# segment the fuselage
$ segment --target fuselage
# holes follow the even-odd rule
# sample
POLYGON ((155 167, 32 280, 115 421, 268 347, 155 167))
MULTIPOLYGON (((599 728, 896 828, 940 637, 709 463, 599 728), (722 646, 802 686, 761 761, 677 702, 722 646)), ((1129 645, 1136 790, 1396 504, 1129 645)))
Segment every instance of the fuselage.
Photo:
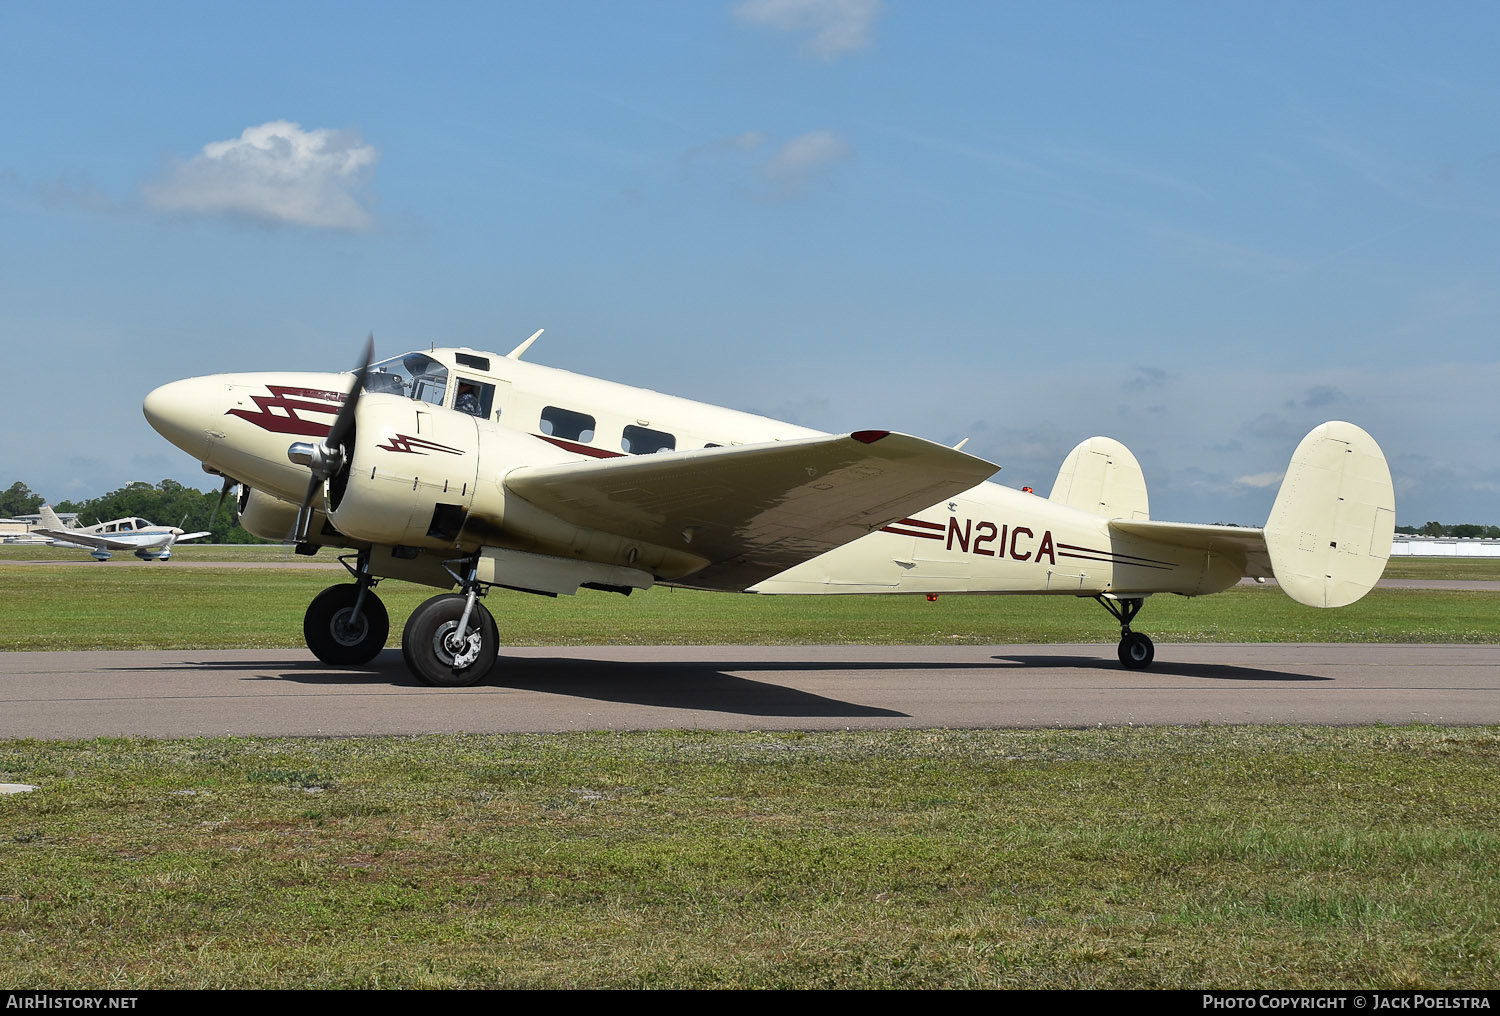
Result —
MULTIPOLYGON (((132 517, 77 528, 66 532, 102 538, 132 551, 135 555, 143 558, 164 560, 170 558, 172 545, 185 534, 181 528, 155 525, 144 519, 132 517)), ((63 537, 53 537, 52 544, 57 547, 89 550, 97 560, 110 560, 111 551, 91 544, 70 541, 63 537)))
MULTIPOLYGON (((1111 532, 1108 518, 1037 495, 986 482, 750 587, 760 593, 1047 593, 1089 596, 1107 593, 1175 592, 1192 595, 1217 591, 1239 579, 1238 566, 1197 551, 1111 532)), ((484 433, 507 432, 505 461, 483 461, 482 473, 496 484, 515 466, 772 442, 821 433, 776 420, 480 351, 444 348, 398 356, 372 366, 366 392, 413 399, 431 423, 429 433, 401 434, 395 445, 414 459, 442 447, 432 436, 452 432, 450 412, 475 417, 484 433)), ((308 485, 308 469, 288 460, 288 443, 325 437, 353 382, 350 374, 291 372, 214 375, 175 382, 152 391, 144 412, 158 432, 215 471, 276 500, 275 510, 261 508, 261 535, 280 538, 308 485)), ((445 583, 391 562, 384 574, 437 584, 445 583)), ((656 573, 656 580, 695 586, 693 574, 679 574, 664 564, 656 573)))

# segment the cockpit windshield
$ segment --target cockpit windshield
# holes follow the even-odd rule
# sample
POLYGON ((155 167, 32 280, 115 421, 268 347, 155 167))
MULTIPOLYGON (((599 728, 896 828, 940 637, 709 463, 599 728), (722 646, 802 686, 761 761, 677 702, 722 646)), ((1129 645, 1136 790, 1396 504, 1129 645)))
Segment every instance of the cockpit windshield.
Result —
POLYGON ((396 394, 438 405, 442 403, 447 385, 448 369, 426 353, 411 352, 370 365, 366 386, 368 391, 396 394))

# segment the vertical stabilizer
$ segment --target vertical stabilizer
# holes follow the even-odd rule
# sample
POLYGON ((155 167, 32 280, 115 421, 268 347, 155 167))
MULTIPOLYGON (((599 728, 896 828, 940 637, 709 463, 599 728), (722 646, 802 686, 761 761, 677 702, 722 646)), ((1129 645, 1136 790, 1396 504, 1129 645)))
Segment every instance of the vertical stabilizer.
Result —
POLYGON ((39 510, 40 518, 39 528, 60 531, 67 528, 49 505, 43 504, 39 510))
POLYGON ((1335 421, 1319 425, 1304 438, 1294 452, 1264 532, 1275 578, 1286 593, 1305 605, 1337 608, 1357 601, 1379 580, 1390 553, 1395 523, 1394 493, 1390 472, 1381 449, 1369 434, 1354 424, 1335 421))
POLYGON ((1149 520, 1149 503, 1144 475, 1136 458, 1120 441, 1096 435, 1078 444, 1064 460, 1048 499, 1110 519, 1149 520))

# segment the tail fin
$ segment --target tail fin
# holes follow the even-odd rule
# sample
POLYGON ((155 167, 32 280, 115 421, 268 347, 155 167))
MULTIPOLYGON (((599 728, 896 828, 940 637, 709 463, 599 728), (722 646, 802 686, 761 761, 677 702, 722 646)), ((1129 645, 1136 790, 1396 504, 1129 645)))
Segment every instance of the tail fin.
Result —
POLYGON ((1390 473, 1382 451, 1370 435, 1354 424, 1332 421, 1314 428, 1296 447, 1263 534, 1277 584, 1298 602, 1311 606, 1336 607, 1353 603, 1365 594, 1381 576, 1390 553, 1395 523, 1394 493, 1390 473))
POLYGON ((1149 519, 1149 504, 1144 476, 1138 461, 1122 443, 1111 438, 1096 436, 1081 442, 1065 458, 1048 499, 1112 519, 1139 520, 1149 519))
POLYGON ((39 510, 40 518, 39 528, 54 530, 63 530, 67 528, 49 505, 43 504, 39 510))

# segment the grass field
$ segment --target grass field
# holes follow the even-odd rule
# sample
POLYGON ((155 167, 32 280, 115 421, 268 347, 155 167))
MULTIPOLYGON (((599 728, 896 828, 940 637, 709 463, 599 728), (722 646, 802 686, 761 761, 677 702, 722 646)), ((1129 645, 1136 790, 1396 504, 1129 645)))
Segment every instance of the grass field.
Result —
MULTIPOLYGON (((576 987, 961 988, 1006 987, 1489 988, 1500 978, 1499 729, 1203 727, 1060 731, 913 731, 777 734, 648 733, 328 739, 0 741, 0 781, 39 784, 38 792, 0 797, 0 988, 576 987)), ((658 589, 627 598, 597 593, 554 600, 496 591, 489 600, 509 644, 1115 641, 1115 624, 1089 600, 1018 597, 749 597, 658 589)), ((0 565, 0 648, 297 647, 305 603, 344 574, 333 570, 0 565)), ((1212 598, 1154 597, 1138 624, 1159 641, 1500 641, 1500 592, 1377 590, 1352 607, 1325 612, 1299 606, 1272 588, 1242 587, 1212 598)), ((387 582, 393 632, 431 590, 387 582)), ((1490 578, 1423 560, 1416 578, 1490 578)), ((272 563, 282 548, 230 549, 272 563)))
MULTIPOLYGON (((1119 627, 1096 603, 1073 597, 896 597, 767 597, 656 588, 627 597, 594 591, 553 599, 497 590, 486 599, 507 645, 642 644, 927 644, 950 642, 1033 644, 1117 641, 1119 627)), ((327 585, 348 580, 340 570, 178 568, 168 564, 110 566, 89 564, 54 568, 0 564, 0 648, 11 650, 300 647, 302 617, 309 600, 327 585)), ((1151 600, 1135 625, 1160 642, 1242 641, 1393 642, 1500 642, 1500 592, 1448 590, 1375 590, 1358 603, 1335 611, 1302 607, 1272 587, 1242 587, 1201 599, 1159 595, 1151 600)), ((378 589, 391 614, 393 646, 409 613, 436 590, 391 581, 378 589)))
POLYGON ((35 793, 0 799, 0 987, 547 987, 982 988, 989 987, 1492 988, 1500 977, 1499 730, 1215 728, 1019 732, 965 731, 799 734, 612 733, 495 737, 0 743, 0 778, 41 784, 35 793))

